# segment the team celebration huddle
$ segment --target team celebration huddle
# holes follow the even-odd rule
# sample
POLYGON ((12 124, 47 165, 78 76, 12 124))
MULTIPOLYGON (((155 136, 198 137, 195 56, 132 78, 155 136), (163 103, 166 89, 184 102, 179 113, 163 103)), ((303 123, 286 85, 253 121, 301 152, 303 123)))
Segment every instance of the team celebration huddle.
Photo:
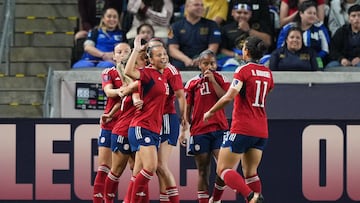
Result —
POLYGON ((243 197, 248 203, 260 203, 264 201, 261 191, 261 180, 257 171, 268 138, 267 119, 265 109, 266 96, 274 86, 271 70, 263 65, 258 64, 258 60, 262 57, 266 49, 264 42, 255 36, 247 38, 242 50, 245 64, 237 68, 231 82, 217 71, 216 56, 211 50, 205 50, 194 60, 200 72, 187 82, 184 87, 179 70, 170 63, 168 53, 161 39, 151 38, 145 42, 141 34, 135 37, 133 49, 126 43, 119 43, 114 50, 114 59, 118 65, 102 70, 102 85, 108 99, 105 111, 100 120, 101 126, 101 132, 98 141, 98 152, 99 166, 94 183, 93 202, 114 202, 120 178, 128 163, 132 173, 123 202, 128 203, 149 202, 149 181, 156 175, 159 181, 159 202, 180 202, 179 193, 175 179, 168 166, 169 157, 173 148, 177 146, 178 140, 181 146, 188 146, 189 154, 193 155, 198 170, 197 195, 199 203, 219 202, 226 187, 230 188, 243 197), (210 168, 212 156, 216 161, 216 176, 213 187, 209 188, 210 168), (230 128, 223 108, 234 99, 231 125, 230 128), (234 168, 241 160, 242 175, 234 168), (208 193, 212 188, 212 194, 208 193))
MULTIPOLYGON (((155 22, 151 23, 135 23, 142 20, 140 15, 134 16, 133 25, 138 29, 129 31, 126 36, 121 31, 114 33, 116 43, 112 50, 94 52, 100 59, 111 55, 115 65, 103 69, 101 77, 103 89, 107 98, 106 107, 100 119, 101 131, 98 140, 98 169, 94 180, 93 203, 112 203, 117 200, 119 179, 128 166, 132 174, 127 183, 120 183, 128 186, 122 203, 149 203, 153 188, 148 187, 153 178, 158 178, 159 188, 159 203, 178 203, 182 200, 179 191, 179 186, 173 173, 168 165, 172 152, 177 146, 186 147, 186 153, 194 158, 198 176, 190 178, 197 179, 197 202, 202 203, 220 203, 226 188, 233 190, 248 203, 263 203, 262 186, 258 169, 268 138, 268 128, 265 104, 268 93, 273 89, 274 85, 271 69, 262 64, 261 60, 267 52, 269 44, 267 38, 250 35, 242 40, 241 53, 241 62, 237 67, 231 79, 226 78, 218 69, 217 52, 221 39, 221 35, 216 22, 202 17, 204 9, 202 0, 189 0, 185 2, 186 17, 175 22, 169 30, 169 26, 155 27, 162 24, 160 18, 169 21, 170 16, 148 10, 144 2, 128 7, 128 9, 137 8, 155 22), (186 70, 186 67, 194 71, 194 76, 183 82, 180 71, 186 70), (224 108, 228 104, 233 105, 231 124, 229 124, 224 108), (214 179, 210 172, 213 166, 216 172, 214 179), (241 173, 236 167, 241 163, 241 173), (211 165, 213 158, 217 166, 211 165), (128 33, 134 33, 133 37, 128 33)), ((115 9, 107 9, 102 19, 104 28, 97 31, 96 37, 101 41, 101 36, 111 35, 109 28, 120 28, 115 9)), ((247 11, 246 4, 239 3, 233 6, 234 11, 247 11)), ((97 44, 93 41, 89 43, 89 38, 84 42, 85 50, 90 50, 89 46, 97 44)), ((167 1, 163 1, 162 9, 166 14, 167 1)))

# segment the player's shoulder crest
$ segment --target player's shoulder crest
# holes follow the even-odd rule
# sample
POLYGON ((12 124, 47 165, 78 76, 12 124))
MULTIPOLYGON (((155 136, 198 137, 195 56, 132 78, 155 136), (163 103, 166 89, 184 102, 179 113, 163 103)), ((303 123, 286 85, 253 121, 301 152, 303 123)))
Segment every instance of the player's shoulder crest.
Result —
POLYGON ((103 70, 101 76, 102 74, 102 80, 103 82, 107 82, 107 81, 111 80, 112 76, 113 78, 115 73, 115 75, 118 75, 118 73, 115 67, 110 67, 112 68, 106 68, 103 70))
POLYGON ((102 81, 104 82, 108 82, 110 79, 110 75, 108 74, 103 74, 102 77, 102 81))
POLYGON ((234 78, 231 84, 232 87, 235 88, 239 87, 241 81, 238 79, 234 78))

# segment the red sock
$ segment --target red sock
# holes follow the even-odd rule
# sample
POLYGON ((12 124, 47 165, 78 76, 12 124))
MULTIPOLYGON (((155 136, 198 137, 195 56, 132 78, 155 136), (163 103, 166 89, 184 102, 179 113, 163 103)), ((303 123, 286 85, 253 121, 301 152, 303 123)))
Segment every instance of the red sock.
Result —
POLYGON ((256 173, 255 175, 248 177, 246 177, 245 182, 251 189, 253 191, 259 193, 261 193, 262 189, 262 186, 261 181, 258 175, 256 173))
POLYGON ((169 198, 169 201, 172 203, 178 203, 180 202, 179 197, 179 195, 178 188, 175 186, 171 187, 166 188, 166 192, 169 198))
MULTIPOLYGON (((149 186, 148 183, 145 187, 145 192, 146 194, 150 194, 149 191, 149 186)), ((146 202, 149 202, 150 200, 150 195, 147 195, 145 198, 146 202)))
POLYGON ((166 193, 160 192, 160 199, 159 197, 160 203, 170 203, 169 197, 166 193))
POLYGON ((153 173, 151 172, 149 172, 144 169, 143 168, 140 172, 136 177, 133 187, 132 196, 132 203, 140 203, 149 202, 148 199, 149 199, 148 188, 148 184, 153 175, 153 173))
POLYGON ((214 186, 212 195, 213 201, 217 201, 221 200, 222 195, 226 187, 227 186, 220 186, 215 183, 214 186))
POLYGON ((209 201, 209 196, 208 191, 199 191, 197 192, 198 196, 198 202, 201 203, 208 203, 209 201))
POLYGON ((137 177, 133 176, 131 178, 128 186, 127 191, 124 198, 123 203, 130 203, 131 201, 132 192, 133 188, 134 182, 136 178, 137 177))
POLYGON ((109 167, 105 165, 102 165, 98 167, 98 170, 94 181, 93 198, 93 203, 101 203, 103 202, 104 194, 104 190, 105 180, 110 170, 110 168, 109 167))
POLYGON ((105 181, 105 187, 104 191, 105 199, 105 203, 113 203, 114 201, 115 195, 116 197, 116 193, 118 186, 119 180, 119 176, 114 175, 112 172, 110 172, 107 177, 105 181))
POLYGON ((224 180, 225 184, 234 190, 239 193, 244 197, 247 198, 248 195, 252 192, 250 188, 246 185, 244 180, 242 176, 236 171, 232 169, 227 169, 223 171, 222 170, 221 177, 224 180))

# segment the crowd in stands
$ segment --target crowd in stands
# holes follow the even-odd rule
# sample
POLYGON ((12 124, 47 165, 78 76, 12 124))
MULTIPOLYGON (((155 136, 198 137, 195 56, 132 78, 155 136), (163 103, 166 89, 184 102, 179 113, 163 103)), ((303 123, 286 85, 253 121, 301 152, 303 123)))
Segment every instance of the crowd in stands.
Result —
POLYGON ((182 70, 196 70, 196 58, 203 50, 211 50, 217 55, 218 70, 232 71, 245 62, 242 59, 242 47, 245 39, 250 36, 255 36, 263 40, 268 48, 267 55, 259 60, 274 70, 294 70, 315 71, 333 67, 348 66, 359 66, 360 56, 360 0, 217 0, 78 0, 80 19, 79 31, 75 34, 75 47, 84 49, 84 54, 73 61, 73 68, 92 67, 106 68, 113 65, 112 51, 117 43, 124 42, 131 44, 137 34, 144 33, 144 41, 148 41, 152 37, 160 38, 167 46, 172 64, 182 70))

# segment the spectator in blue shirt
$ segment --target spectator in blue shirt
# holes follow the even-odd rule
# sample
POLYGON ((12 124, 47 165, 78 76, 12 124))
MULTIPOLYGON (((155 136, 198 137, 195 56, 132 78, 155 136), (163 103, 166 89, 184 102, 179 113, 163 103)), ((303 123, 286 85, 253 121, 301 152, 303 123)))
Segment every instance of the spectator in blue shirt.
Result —
POLYGON ((216 53, 219 47, 221 40, 221 33, 215 21, 209 20, 202 17, 204 12, 204 6, 201 0, 187 0, 185 4, 185 12, 186 14, 184 18, 177 21, 171 25, 171 29, 168 37, 169 53, 172 59, 172 64, 181 70, 186 68, 190 69, 197 70, 196 66, 193 59, 197 57, 202 51, 206 50, 210 50, 215 53, 216 53))
POLYGON ((105 10, 100 22, 100 25, 89 32, 87 40, 84 43, 84 53, 81 59, 73 65, 73 68, 100 67, 98 68, 109 68, 115 65, 113 59, 113 51, 116 44, 127 41, 125 34, 120 28, 120 24, 118 12, 113 8, 109 8, 105 10))
POLYGON ((286 39, 285 45, 273 51, 271 55, 269 69, 276 71, 315 71, 319 70, 317 62, 316 53, 313 49, 303 46, 302 32, 299 27, 293 27, 289 29, 286 39))
POLYGON ((284 26, 280 32, 279 36, 277 40, 277 49, 284 45, 285 40, 288 32, 291 27, 297 26, 301 28, 303 37, 303 42, 304 46, 313 48, 317 52, 317 56, 321 58, 324 62, 329 53, 330 36, 327 29, 323 23, 318 21, 316 6, 316 3, 311 0, 308 0, 301 3, 298 9, 299 11, 295 18, 295 21, 288 24, 284 26))

